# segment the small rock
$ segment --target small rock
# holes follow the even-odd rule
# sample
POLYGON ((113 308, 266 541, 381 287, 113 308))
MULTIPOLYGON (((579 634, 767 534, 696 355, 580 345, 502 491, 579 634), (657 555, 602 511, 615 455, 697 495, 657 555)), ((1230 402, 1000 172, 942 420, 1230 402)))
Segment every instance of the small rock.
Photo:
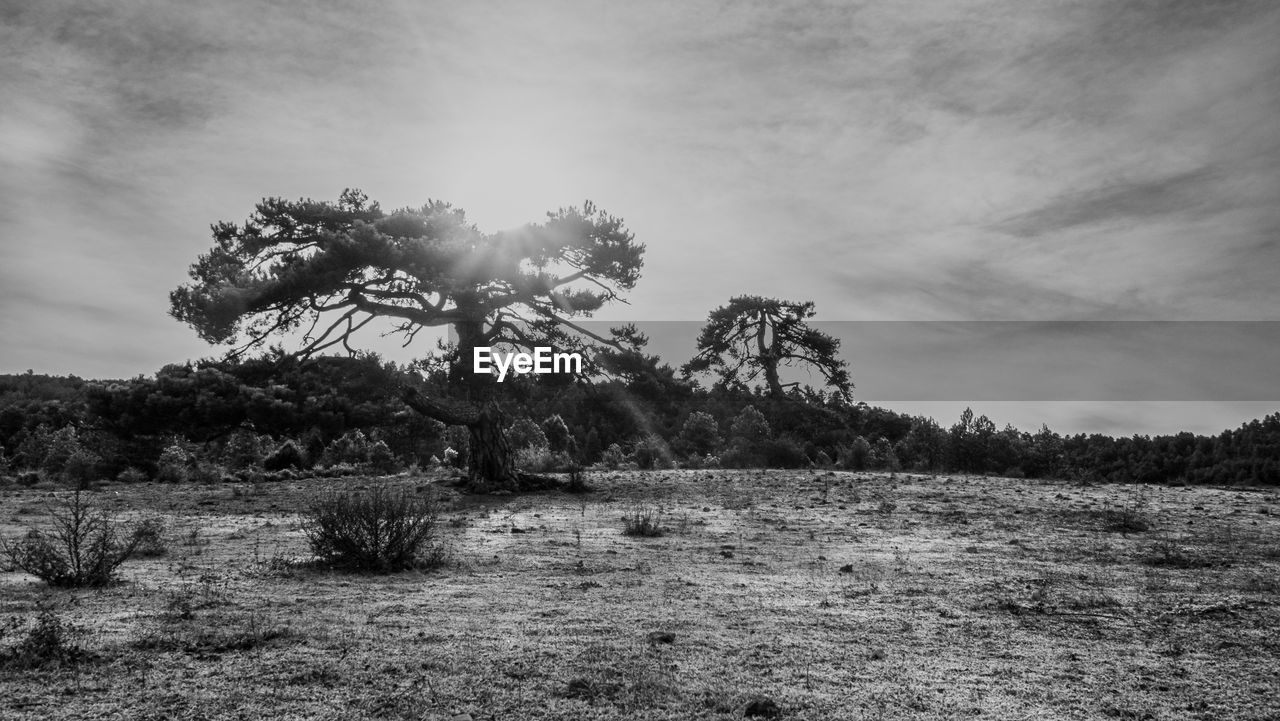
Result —
POLYGON ((839 573, 853 573, 853 564, 847 564, 839 568, 839 573))

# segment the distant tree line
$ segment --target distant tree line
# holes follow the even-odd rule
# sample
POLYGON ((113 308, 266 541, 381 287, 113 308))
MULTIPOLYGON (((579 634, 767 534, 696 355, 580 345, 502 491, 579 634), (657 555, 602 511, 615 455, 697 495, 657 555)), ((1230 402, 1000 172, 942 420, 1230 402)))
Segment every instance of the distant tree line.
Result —
MULTIPOLYGON (((1098 434, 1063 436, 1045 427, 1031 434, 966 411, 948 428, 933 420, 851 402, 843 391, 793 387, 780 394, 768 385, 754 389, 722 382, 705 388, 652 356, 619 353, 601 358, 609 379, 594 382, 554 375, 518 377, 504 387, 505 432, 520 467, 546 472, 577 465, 617 468, 723 467, 818 468, 1065 478, 1115 482, 1280 485, 1280 412, 1212 437, 1190 434, 1115 438, 1098 434)), ((0 473, 62 475, 75 479, 102 478, 189 480, 259 472, 395 471, 410 465, 455 464, 464 467, 469 434, 408 409, 395 388, 448 384, 445 367, 401 366, 369 354, 351 358, 324 356, 302 361, 277 352, 256 358, 168 365, 152 376, 107 382, 29 374, 0 376, 0 473)))

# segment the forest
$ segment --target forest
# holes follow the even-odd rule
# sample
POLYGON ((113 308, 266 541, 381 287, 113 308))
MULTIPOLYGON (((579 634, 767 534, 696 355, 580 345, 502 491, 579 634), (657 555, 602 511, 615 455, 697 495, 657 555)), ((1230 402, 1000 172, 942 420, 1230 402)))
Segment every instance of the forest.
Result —
MULTIPOLYGON (((1166 484, 1280 484, 1280 412, 1210 437, 1185 433, 1163 436, 1061 435, 1046 427, 1032 434, 967 411, 951 425, 847 400, 840 394, 800 386, 778 395, 718 383, 706 388, 653 357, 639 357, 618 365, 612 379, 593 380, 553 375, 523 377, 504 383, 506 431, 520 467, 539 472, 559 472, 575 466, 614 469, 695 468, 825 468, 1166 484)), ((384 361, 374 354, 305 360, 269 353, 257 358, 167 365, 150 377, 96 381, 31 373, 0 376, 0 470, 22 482, 31 484, 47 476, 86 482, 99 478, 218 481, 225 478, 290 477, 303 472, 336 475, 466 463, 468 434, 408 409, 395 389, 408 385, 448 385, 447 372, 384 361)))

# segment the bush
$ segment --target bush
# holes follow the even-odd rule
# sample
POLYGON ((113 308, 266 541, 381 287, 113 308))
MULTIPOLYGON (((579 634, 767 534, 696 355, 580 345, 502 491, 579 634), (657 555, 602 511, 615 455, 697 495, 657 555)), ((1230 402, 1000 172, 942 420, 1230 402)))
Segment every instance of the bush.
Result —
POLYGON ((750 445, 762 442, 770 437, 771 429, 764 415, 753 406, 746 406, 731 423, 731 438, 736 441, 750 445))
POLYGON ((527 418, 523 417, 515 420, 505 433, 512 449, 516 451, 526 448, 549 448, 549 441, 541 427, 537 423, 527 418))
POLYGON ((865 470, 868 466, 871 454, 871 445, 863 436, 857 436, 850 446, 842 446, 837 449, 837 464, 840 468, 848 470, 865 470))
POLYGON ((112 583, 116 568, 133 554, 141 540, 135 535, 121 540, 116 525, 77 490, 71 497, 63 500, 52 509, 52 529, 46 533, 33 528, 21 539, 3 541, 0 547, 13 565, 55 587, 100 587, 112 583))
POLYGON ((657 468, 669 468, 672 464, 672 455, 664 440, 658 435, 650 433, 639 440, 636 444, 634 452, 634 458, 640 469, 647 470, 657 468))
POLYGON ((48 425, 41 423, 36 428, 32 429, 25 434, 15 450, 15 466, 33 469, 40 469, 48 450, 53 433, 48 425))
POLYGON ((364 493, 328 491, 315 500, 304 514, 303 529, 315 554, 325 562, 344 569, 385 573, 439 564, 442 552, 436 543, 437 513, 432 502, 403 490, 392 490, 384 486, 375 486, 364 493))
POLYGON ((188 480, 197 483, 205 485, 213 485, 222 482, 226 475, 224 467, 209 463, 198 462, 188 469, 188 480))
POLYGON ((370 445, 368 454, 369 464, 375 472, 386 474, 393 473, 400 469, 400 463, 386 443, 381 440, 379 440, 370 445))
POLYGON ((560 472, 573 466, 573 460, 566 452, 553 452, 545 448, 528 447, 515 452, 515 464, 517 468, 530 473, 545 473, 560 472))
POLYGON ((251 430, 241 428, 231 435, 224 448, 221 459, 228 469, 235 471, 249 469, 261 466, 265 455, 264 445, 261 438, 251 430))
POLYGON ((606 467, 612 470, 616 470, 628 460, 626 455, 620 446, 616 443, 609 446, 601 455, 601 463, 606 467))
POLYGON ((123 483, 141 483, 146 481, 147 477, 146 473, 136 467, 130 466, 121 471, 117 476, 117 481, 123 483))
POLYGON ((52 476, 61 473, 66 469, 68 461, 82 449, 75 426, 68 425, 49 435, 40 464, 41 469, 52 476))
POLYGON ((134 528, 133 537, 136 542, 136 547, 133 554, 142 557, 154 557, 163 555, 167 553, 167 544, 165 539, 166 523, 162 517, 154 516, 142 520, 134 528))
MULTIPOLYGON (((83 630, 65 622, 51 610, 46 608, 40 611, 34 623, 21 640, 14 644, 0 649, 0 667, 27 669, 38 669, 69 666, 91 658, 90 654, 77 644, 73 638, 82 634, 83 630)), ((22 627, 16 616, 0 627, 0 642, 22 627)))
POLYGON ((901 465, 892 445, 885 437, 879 437, 871 447, 868 463, 872 468, 894 472, 901 470, 901 465))
POLYGON ((641 537, 657 537, 663 535, 664 531, 660 524, 661 510, 650 507, 637 507, 623 517, 623 535, 641 537))
POLYGON ((689 415, 683 425, 679 435, 679 441, 689 452, 698 456, 704 456, 714 453, 719 449, 721 442, 718 425, 713 416, 706 412, 696 411, 689 415))
POLYGON ((686 469, 717 469, 721 467, 721 457, 709 454, 704 456, 699 456, 695 454, 691 454, 682 462, 682 467, 686 469))
POLYGON ((763 458, 765 467, 791 469, 806 467, 810 462, 799 443, 791 438, 785 437, 768 441, 761 444, 760 453, 763 458))
POLYGON ((63 466, 62 472, 65 478, 80 489, 88 489, 90 485, 101 477, 97 469, 101 461, 98 455, 82 447, 78 447, 66 460, 63 466))
MULTIPOLYGON (((355 430, 346 433, 329 444, 322 455, 322 464, 327 467, 340 464, 363 465, 369 461, 369 442, 363 431, 355 430)), ((263 465, 269 470, 278 470, 265 465, 267 461, 263 465)))
MULTIPOLYGON (((287 440, 263 460, 263 468, 268 471, 280 471, 286 469, 301 469, 306 466, 303 454, 292 440, 287 440)), ((363 440, 363 434, 360 439, 363 440)))
POLYGON ((542 422, 541 429, 551 451, 555 453, 572 453, 575 449, 576 443, 567 425, 561 416, 557 414, 549 417, 542 422))
POLYGON ((179 443, 175 442, 165 448, 160 455, 157 465, 157 474, 156 479, 161 482, 170 483, 185 482, 189 476, 189 470, 194 461, 191 455, 179 443))

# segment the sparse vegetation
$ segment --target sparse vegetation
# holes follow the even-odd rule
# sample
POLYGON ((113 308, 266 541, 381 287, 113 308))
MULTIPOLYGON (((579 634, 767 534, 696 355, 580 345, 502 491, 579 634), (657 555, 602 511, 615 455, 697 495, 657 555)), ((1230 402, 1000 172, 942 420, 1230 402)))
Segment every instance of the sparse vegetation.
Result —
POLYGON ((50 608, 41 609, 30 624, 26 624, 16 616, 0 623, 0 668, 18 670, 45 670, 72 666, 90 659, 94 656, 80 646, 78 639, 84 634, 83 629, 68 622, 50 608))
POLYGON ((385 485, 376 485, 359 492, 331 490, 323 491, 304 513, 303 527, 313 552, 324 562, 343 569, 384 573, 440 564, 442 550, 437 541, 437 510, 430 500, 401 489, 393 489, 385 485))
POLYGON ((21 538, 4 540, 0 548, 14 566, 55 587, 98 587, 110 584, 118 567, 132 555, 142 540, 138 535, 122 535, 118 524, 110 519, 79 489, 72 494, 54 503, 50 509, 50 526, 46 529, 31 528, 21 538))
POLYGON ((650 506, 641 506, 633 509, 623 516, 623 534, 628 536, 643 537, 656 537, 661 536, 666 532, 661 523, 662 513, 661 509, 650 506))
MULTIPOLYGON (((824 721, 859 713, 931 720, 971 715, 973 685, 991 690, 981 703, 984 715, 1098 717, 1133 709, 1160 718, 1264 718, 1277 703, 1268 630, 1280 622, 1274 603, 1279 517, 1255 511, 1274 504, 1273 496, 1208 489, 1147 488, 1143 504, 1129 487, 902 474, 748 471, 598 472, 594 494, 477 497, 450 486, 456 474, 440 468, 433 477, 346 477, 346 494, 359 498, 378 488, 432 501, 449 536, 451 563, 430 577, 336 574, 312 556, 303 529, 320 480, 308 477, 278 480, 236 498, 228 488, 147 484, 114 486, 107 496, 140 519, 163 519, 170 542, 163 561, 124 566, 138 582, 106 593, 58 594, 57 621, 66 628, 67 653, 22 653, 47 663, 4 663, 0 716, 26 721, 53 716, 195 717, 201 711, 167 689, 185 688, 195 668, 209 692, 200 708, 229 716, 307 717, 340 695, 356 718, 482 718, 543 708, 561 718, 735 719, 804 717, 824 721), (1157 531, 1122 533, 1111 530, 1111 509, 1139 508, 1157 531), (667 530, 660 536, 623 538, 621 515, 667 530), (126 669, 146 669, 147 684, 121 684, 126 669), (1140 678, 1177 679, 1177 685, 1126 683, 1140 678), (896 505, 889 516, 877 512, 886 500, 896 505)), ((5 658, 30 635, 49 590, 12 576, 5 578, 5 658)), ((39 525, 46 520, 41 490, 11 489, 0 495, 0 518, 39 525)))

